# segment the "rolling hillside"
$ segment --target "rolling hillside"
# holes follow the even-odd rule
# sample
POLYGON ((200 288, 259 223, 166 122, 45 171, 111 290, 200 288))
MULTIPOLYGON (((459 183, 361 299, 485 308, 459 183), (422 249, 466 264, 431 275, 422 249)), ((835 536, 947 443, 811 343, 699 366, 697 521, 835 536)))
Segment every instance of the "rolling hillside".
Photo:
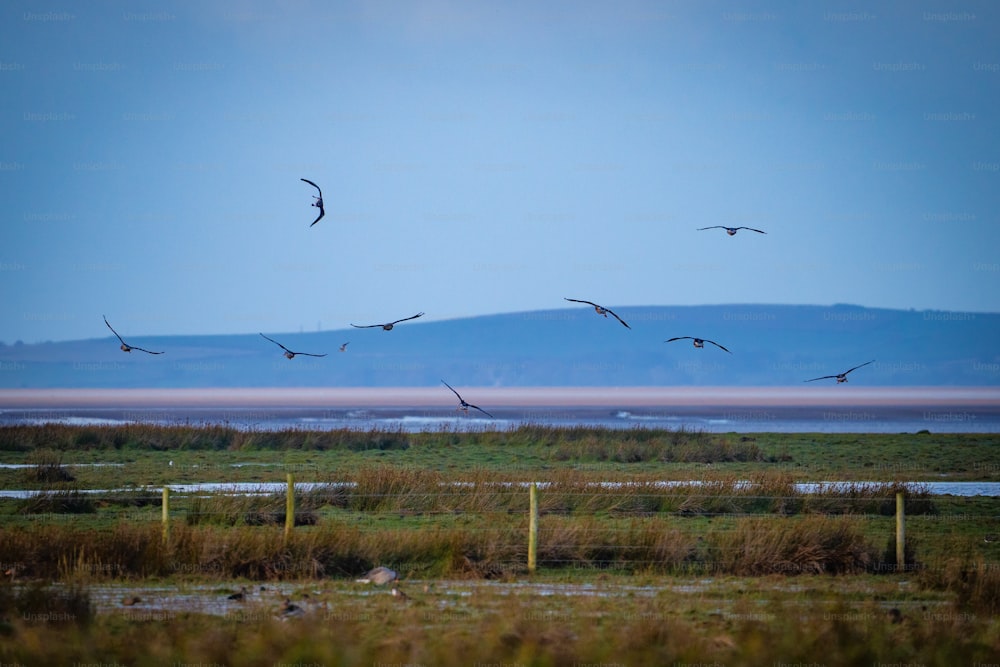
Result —
POLYGON ((614 308, 632 327, 631 331, 585 307, 494 315, 446 321, 404 323, 392 331, 346 329, 306 333, 268 332, 294 351, 327 352, 328 357, 284 359, 280 349, 256 335, 135 337, 130 344, 167 351, 161 356, 121 352, 112 336, 78 341, 0 346, 0 388, 22 388, 378 386, 420 386, 436 384, 443 378, 464 386, 763 386, 796 385, 809 378, 841 372, 873 358, 877 362, 851 375, 851 383, 888 386, 1000 385, 1000 314, 886 310, 848 306, 715 305, 686 307, 663 306, 614 308), (690 341, 663 343, 672 336, 699 336, 720 342, 732 351, 730 355, 716 348, 694 349, 690 341), (337 352, 344 341, 351 341, 346 353, 337 352))

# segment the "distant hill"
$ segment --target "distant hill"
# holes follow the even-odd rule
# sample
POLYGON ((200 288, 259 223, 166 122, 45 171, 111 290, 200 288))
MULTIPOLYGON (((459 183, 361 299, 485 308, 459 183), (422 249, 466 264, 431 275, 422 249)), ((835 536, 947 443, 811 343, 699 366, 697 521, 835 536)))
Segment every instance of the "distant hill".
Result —
POLYGON ((764 386, 797 385, 812 377, 837 373, 874 358, 877 362, 849 376, 852 383, 887 386, 1000 385, 1000 314, 875 309, 852 306, 715 305, 628 307, 614 308, 632 327, 631 331, 585 307, 494 315, 435 322, 407 322, 390 332, 374 329, 272 334, 294 351, 327 352, 328 357, 284 359, 280 349, 256 335, 155 336, 137 338, 130 343, 167 352, 160 356, 121 352, 114 337, 67 342, 0 346, 0 388, 24 388, 378 386, 428 386, 445 379, 455 386, 764 386), (690 341, 662 342, 673 336, 698 336, 717 341, 731 350, 731 355, 711 346, 695 350, 690 341), (337 350, 344 341, 352 341, 344 354, 337 350))

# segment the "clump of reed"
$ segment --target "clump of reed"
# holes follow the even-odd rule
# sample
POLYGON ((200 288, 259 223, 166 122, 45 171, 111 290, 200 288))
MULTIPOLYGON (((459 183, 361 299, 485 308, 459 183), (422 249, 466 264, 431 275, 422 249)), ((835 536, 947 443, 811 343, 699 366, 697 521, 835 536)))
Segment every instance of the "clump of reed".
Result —
POLYGON ((67 625, 86 626, 93 620, 94 612, 90 597, 85 587, 73 585, 68 587, 51 585, 38 582, 32 582, 24 586, 0 586, 0 634, 13 634, 12 620, 16 619, 23 623, 36 625, 40 624, 62 627, 67 625))
POLYGON ((23 476, 26 482, 30 484, 61 484, 75 481, 75 477, 62 463, 62 456, 57 452, 47 449, 41 449, 33 452, 29 455, 27 461, 32 466, 24 469, 23 476))
POLYGON ((19 514, 29 515, 46 514, 91 514, 98 510, 93 498, 77 489, 68 488, 42 491, 33 493, 18 501, 15 512, 19 514))
POLYGON ((610 527, 604 521, 594 518, 572 520, 564 517, 556 517, 547 521, 539 531, 538 561, 540 566, 554 568, 614 569, 632 571, 644 571, 665 573, 691 569, 693 565, 705 563, 706 553, 702 548, 702 540, 698 535, 654 521, 635 519, 610 527))
POLYGON ((711 538, 714 555, 712 565, 723 572, 736 575, 749 576, 776 574, 854 574, 873 570, 878 562, 878 551, 865 537, 858 521, 850 518, 829 518, 814 516, 808 516, 798 519, 783 519, 755 517, 740 519, 733 530, 718 533, 711 538))
POLYGON ((959 608, 975 611, 994 617, 1000 612, 1000 566, 996 563, 987 562, 984 558, 967 556, 950 558, 943 563, 921 569, 919 575, 921 584, 928 589, 947 591, 955 595, 959 608))
MULTIPOLYGON (((233 526, 242 525, 253 526, 284 525, 286 517, 286 499, 284 494, 251 494, 223 494, 197 495, 191 498, 185 511, 185 522, 191 526, 208 524, 224 526, 233 526)), ((308 494, 302 495, 296 494, 294 526, 316 525, 318 519, 313 495, 308 494)))
POLYGON ((937 515, 937 508, 926 485, 918 483, 884 482, 846 482, 836 484, 824 485, 815 492, 804 496, 803 511, 827 514, 873 514, 883 516, 893 516, 896 512, 896 493, 903 493, 905 497, 905 511, 907 515, 937 515))
POLYGON ((555 430, 537 426, 533 431, 539 431, 536 442, 551 448, 550 458, 557 461, 574 460, 600 462, 637 463, 654 461, 676 463, 708 463, 762 461, 766 458, 755 442, 741 439, 733 443, 727 435, 715 435, 697 431, 637 428, 623 431, 610 431, 606 429, 582 427, 555 430))

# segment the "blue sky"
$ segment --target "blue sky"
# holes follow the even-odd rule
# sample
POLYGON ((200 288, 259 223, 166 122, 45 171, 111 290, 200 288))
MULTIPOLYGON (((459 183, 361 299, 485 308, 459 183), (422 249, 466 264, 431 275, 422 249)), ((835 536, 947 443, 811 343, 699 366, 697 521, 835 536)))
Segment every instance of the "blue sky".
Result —
POLYGON ((0 11, 0 203, 0 342, 105 337, 104 313, 124 336, 309 331, 388 321, 425 311, 427 320, 570 306, 562 297, 589 299, 609 306, 734 303, 849 303, 876 307, 1000 311, 1000 121, 1000 7, 993 3, 695 2, 301 2, 96 3, 4 3, 0 11), (323 186, 327 216, 311 229, 313 191, 302 176, 323 186), (752 226, 768 233, 701 231, 708 225, 752 226))

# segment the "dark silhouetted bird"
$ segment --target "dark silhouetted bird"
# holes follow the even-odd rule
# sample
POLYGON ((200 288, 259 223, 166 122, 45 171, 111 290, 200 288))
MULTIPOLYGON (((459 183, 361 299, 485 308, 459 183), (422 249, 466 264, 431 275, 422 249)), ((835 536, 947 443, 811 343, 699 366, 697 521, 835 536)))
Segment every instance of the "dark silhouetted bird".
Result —
POLYGON ((468 413, 468 408, 473 408, 483 413, 492 419, 495 419, 495 417, 481 408, 475 405, 469 403, 462 398, 457 391, 442 379, 442 383, 452 391, 460 401, 460 409, 468 413))
POLYGON ((351 326, 357 328, 381 328, 389 332, 398 323, 419 318, 425 314, 421 312, 410 317, 400 319, 389 323, 369 325, 354 325, 352 322, 351 326))
POLYGON ((240 591, 236 592, 232 594, 227 597, 228 600, 239 601, 244 601, 249 594, 249 591, 246 586, 242 586, 240 591))
POLYGON ((311 223, 310 227, 316 224, 321 219, 325 216, 325 212, 321 189, 317 184, 305 178, 299 179, 311 185, 317 189, 319 193, 319 196, 314 196, 315 202, 311 205, 319 208, 320 212, 318 217, 311 223))
POLYGON ((731 353, 727 348, 713 341, 689 336, 682 337, 676 337, 669 339, 663 342, 671 342, 679 340, 689 339, 693 340, 693 346, 696 348, 704 348, 704 343, 708 342, 725 351, 731 353))
POLYGON ((737 227, 714 226, 703 228, 698 228, 699 231, 718 228, 720 229, 724 229, 728 235, 732 236, 736 235, 739 230, 744 229, 764 234, 767 232, 757 229, 743 226, 737 227))
POLYGON ((857 369, 872 363, 875 361, 871 360, 848 370, 843 373, 815 378, 804 381, 805 382, 810 382, 823 379, 836 379, 837 384, 844 383, 848 381, 846 376, 851 372, 857 369))
POLYGON ((293 359, 294 357, 299 355, 317 357, 324 357, 328 355, 324 354, 319 354, 299 352, 293 352, 280 343, 266 336, 262 333, 259 334, 267 340, 281 347, 284 351, 284 356, 289 359, 293 359))
POLYGON ((115 335, 121 343, 120 347, 123 352, 130 352, 133 350, 138 350, 149 354, 158 355, 164 352, 158 352, 150 351, 140 347, 128 345, 107 321, 106 316, 103 315, 105 323, 108 327, 115 335))
POLYGON ((588 304, 594 307, 597 314, 602 315, 606 318, 608 313, 614 317, 624 326, 629 329, 631 329, 629 325, 610 309, 599 305, 589 301, 567 298, 563 298, 568 301, 588 304))

